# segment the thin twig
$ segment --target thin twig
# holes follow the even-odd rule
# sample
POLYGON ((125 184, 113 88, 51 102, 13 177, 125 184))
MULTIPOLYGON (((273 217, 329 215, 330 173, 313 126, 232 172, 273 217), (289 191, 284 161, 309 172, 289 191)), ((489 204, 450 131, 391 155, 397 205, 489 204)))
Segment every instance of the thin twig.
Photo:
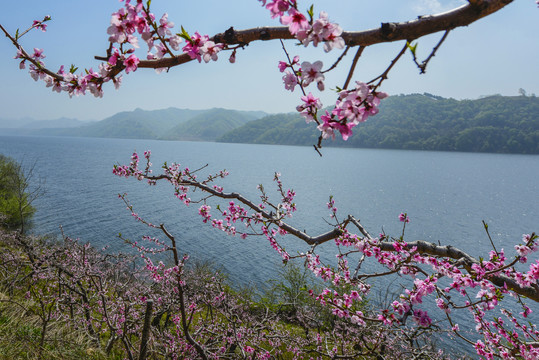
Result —
POLYGON ((408 47, 408 46, 407 42, 403 47, 399 53, 391 62, 389 66, 382 74, 368 82, 367 84, 371 84, 377 80, 379 80, 379 81, 376 85, 373 90, 373 93, 382 83, 382 82, 388 78, 388 74, 390 71, 402 56, 405 52, 408 47))
POLYGON ((365 46, 360 46, 354 57, 352 64, 345 82, 343 86, 343 89, 347 89, 351 80, 358 61, 362 54, 365 48, 365 46))
POLYGON ((420 70, 420 74, 422 74, 426 73, 426 68, 429 62, 435 55, 438 50, 447 37, 450 31, 451 30, 447 30, 442 37, 438 43, 433 49, 429 56, 420 64, 418 63, 417 58, 415 54, 415 52, 412 52, 414 62, 420 70))
POLYGON ((280 38, 280 42, 287 58, 289 64, 292 68, 293 73, 295 76, 297 80, 297 84, 299 85, 302 92, 305 97, 306 95, 306 93, 304 88, 301 83, 301 79, 298 76, 296 72, 292 67, 293 63, 287 51, 283 41, 280 38))
POLYGON ((322 73, 326 73, 336 68, 338 65, 346 55, 348 51, 351 47, 349 46, 347 46, 345 50, 343 52, 331 67, 326 70, 320 72, 322 73))
POLYGON ((499 254, 494 244, 488 229, 488 225, 483 219, 482 222, 488 237, 491 244, 493 248, 497 255, 498 254, 499 254))

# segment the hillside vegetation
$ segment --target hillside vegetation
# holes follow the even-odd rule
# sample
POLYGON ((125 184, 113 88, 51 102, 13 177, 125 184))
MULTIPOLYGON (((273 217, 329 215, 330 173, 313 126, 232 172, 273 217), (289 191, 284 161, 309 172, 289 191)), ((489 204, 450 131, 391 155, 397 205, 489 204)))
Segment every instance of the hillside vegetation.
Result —
MULTIPOLYGON (((354 128, 354 135, 345 142, 340 139, 324 142, 325 146, 456 151, 506 153, 539 154, 539 98, 520 96, 514 97, 492 96, 476 100, 463 100, 447 99, 427 94, 391 96, 383 101, 378 115, 354 128)), ((300 145, 311 145, 317 143, 318 133, 315 126, 308 124, 297 114, 269 116, 249 123, 217 139, 222 142, 300 145)))
MULTIPOLYGON (((539 98, 533 96, 491 96, 475 100, 462 100, 448 99, 429 94, 393 95, 383 100, 378 114, 353 129, 354 134, 346 142, 340 139, 324 141, 323 146, 477 152, 539 154, 539 98)), ((260 111, 242 111, 217 108, 202 110, 170 108, 150 111, 140 109, 118 113, 106 119, 80 126, 75 119, 62 119, 46 121, 32 121, 23 118, 18 128, 11 122, 0 120, 0 135, 42 135, 197 141, 209 141, 260 144, 300 145, 311 146, 317 143, 319 133, 314 124, 306 124, 304 119, 297 113, 269 115, 260 111), (51 128, 55 125, 64 124, 62 128, 51 128), (43 123, 42 129, 36 127, 43 123)))

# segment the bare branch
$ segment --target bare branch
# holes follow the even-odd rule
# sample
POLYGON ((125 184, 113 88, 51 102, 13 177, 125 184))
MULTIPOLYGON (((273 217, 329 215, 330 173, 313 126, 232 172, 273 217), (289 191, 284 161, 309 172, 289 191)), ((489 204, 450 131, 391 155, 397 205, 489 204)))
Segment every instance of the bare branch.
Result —
POLYGON ((433 49, 428 57, 420 64, 417 59, 415 52, 416 51, 412 51, 413 59, 414 62, 419 69, 420 70, 420 74, 422 74, 426 73, 426 69, 428 64, 432 58, 433 58, 440 47, 447 37, 450 31, 451 30, 447 30, 442 37, 435 47, 433 49))
POLYGON ((364 46, 360 46, 357 51, 355 55, 347 77, 343 86, 343 89, 347 89, 351 80, 353 76, 354 71, 357 65, 357 63, 363 52, 365 48, 364 46))

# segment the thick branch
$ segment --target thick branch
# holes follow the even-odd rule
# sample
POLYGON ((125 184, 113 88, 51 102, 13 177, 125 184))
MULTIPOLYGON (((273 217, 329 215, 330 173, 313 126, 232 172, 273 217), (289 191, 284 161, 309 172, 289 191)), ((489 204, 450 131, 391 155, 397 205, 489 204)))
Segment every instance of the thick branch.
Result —
MULTIPOLYGON (((462 262, 467 271, 471 273, 471 266, 474 264, 481 264, 478 260, 461 250, 450 245, 444 246, 438 245, 421 240, 412 242, 408 242, 404 248, 410 250, 415 247, 417 252, 421 254, 425 254, 438 257, 450 258, 462 262)), ((497 286, 502 287, 507 286, 507 288, 518 294, 529 298, 539 303, 539 286, 535 285, 528 287, 521 287, 515 280, 500 274, 488 276, 488 280, 497 286)), ((348 220, 355 225, 366 238, 372 241, 374 240, 357 219, 349 215, 348 220)), ((392 242, 380 242, 376 245, 383 251, 390 251, 394 252, 395 248, 392 242)))
POLYGON ((418 17, 418 19, 402 23, 382 23, 381 28, 357 32, 343 32, 342 36, 347 44, 351 46, 358 45, 366 46, 380 43, 391 42, 401 40, 406 40, 410 41, 421 37, 441 31, 450 30, 459 27, 466 26, 501 9, 514 0, 469 0, 469 3, 460 7, 447 12, 434 15, 422 16, 418 17))
MULTIPOLYGON (((427 254, 433 256, 449 258, 462 261, 465 268, 470 272, 472 264, 480 264, 478 260, 461 250, 450 245, 445 246, 441 246, 421 240, 412 242, 406 244, 405 248, 409 250, 415 247, 420 254, 427 254)), ((495 285, 499 287, 504 287, 505 284, 509 289, 520 295, 524 296, 539 303, 539 287, 537 286, 521 287, 515 280, 501 274, 487 276, 487 279, 495 285)), ((396 251, 392 242, 381 242, 379 245, 380 249, 384 251, 396 251)))
MULTIPOLYGON (((362 31, 355 31, 343 32, 342 36, 347 46, 366 46, 383 43, 405 40, 411 41, 423 36, 460 27, 466 26, 501 9, 514 0, 470 0, 468 4, 444 13, 419 17, 411 21, 399 23, 382 23, 379 28, 362 31)), ((260 27, 244 30, 237 30, 230 28, 223 33, 216 34, 211 40, 230 45, 246 45, 254 41, 262 41, 282 39, 294 39, 287 27, 260 27)), ((186 53, 174 57, 152 60, 141 60, 138 66, 140 68, 168 68, 183 64, 192 60, 186 53)), ((106 61, 108 58, 96 57, 96 59, 106 61)))

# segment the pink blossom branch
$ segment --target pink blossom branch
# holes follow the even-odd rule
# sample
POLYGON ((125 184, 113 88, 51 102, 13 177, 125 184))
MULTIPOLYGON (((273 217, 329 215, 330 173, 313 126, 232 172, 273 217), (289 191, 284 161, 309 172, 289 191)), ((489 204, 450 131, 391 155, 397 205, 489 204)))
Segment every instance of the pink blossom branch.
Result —
POLYGON ((4 31, 5 36, 9 38, 13 44, 17 49, 17 50, 21 52, 23 58, 30 62, 44 73, 50 76, 59 81, 63 81, 64 77, 46 68, 40 63, 32 58, 24 49, 19 43, 17 39, 15 39, 0 23, 0 30, 4 31))
MULTIPOLYGON (((317 236, 310 236, 286 223, 281 221, 274 216, 271 212, 269 213, 241 194, 236 192, 228 193, 220 192, 209 186, 193 180, 182 179, 179 185, 190 186, 200 189, 222 199, 234 199, 239 201, 253 210, 261 214, 264 219, 274 222, 279 222, 279 227, 280 227, 310 245, 316 245, 321 244, 336 238, 343 233, 337 228, 317 236)), ((158 176, 146 176, 147 180, 156 181, 166 179, 170 181, 173 177, 163 174, 158 176)))
MULTIPOLYGON (((459 261, 470 272, 472 272, 471 266, 474 264, 481 264, 478 260, 461 250, 450 245, 443 246, 421 240, 409 242, 402 246, 408 250, 416 249, 417 253, 441 257, 447 257, 459 261)), ((497 286, 504 287, 504 286, 518 294, 526 297, 539 303, 539 286, 535 285, 534 286, 522 287, 514 280, 506 276, 500 274, 499 268, 496 274, 489 274, 488 280, 497 286)), ((349 215, 349 221, 356 226, 365 237, 371 241, 375 240, 368 233, 358 220, 349 215)), ((382 251, 395 251, 394 243, 381 241, 377 244, 382 251)))
MULTIPOLYGON (((419 17, 411 21, 396 23, 382 23, 379 28, 361 31, 344 31, 341 35, 347 46, 366 46, 403 40, 411 41, 427 35, 460 27, 466 26, 501 9, 514 0, 470 0, 468 4, 444 13, 419 17)), ((238 44, 245 45, 255 41, 264 41, 280 39, 284 40, 296 38, 290 32, 288 27, 261 27, 243 30, 236 30, 231 27, 225 32, 214 35, 211 40, 215 42, 230 45, 238 44)), ((151 60, 141 60, 137 67, 141 68, 169 68, 189 62, 193 59, 187 54, 182 54, 175 57, 151 60)), ((97 60, 107 61, 108 58, 96 56, 97 60)))
MULTIPOLYGON (((269 213, 239 193, 226 193, 218 191, 211 187, 195 180, 183 178, 177 182, 179 186, 188 186, 200 189, 216 197, 224 199, 234 199, 239 201, 256 212, 261 214, 264 219, 276 224, 281 228, 310 245, 319 245, 328 241, 337 239, 342 235, 344 230, 349 223, 354 224, 365 238, 377 246, 381 251, 396 252, 396 250, 393 242, 385 241, 380 241, 374 240, 356 218, 350 215, 345 221, 337 225, 331 231, 315 236, 310 236, 286 223, 280 218, 276 218, 272 212, 269 213)), ((470 274, 475 274, 472 265, 481 265, 480 261, 463 251, 450 245, 442 246, 420 240, 415 241, 402 244, 402 248, 409 251, 414 250, 420 254, 427 254, 432 256, 448 258, 456 260, 458 265, 463 265, 470 274)), ((539 302, 539 286, 535 285, 529 286, 522 286, 515 280, 504 275, 497 271, 495 274, 489 273, 485 275, 487 279, 495 285, 501 287, 506 287, 518 294, 526 297, 534 301, 539 302)), ((163 174, 158 176, 144 176, 149 180, 154 181, 165 179, 169 181, 173 180, 170 175, 163 174)))

